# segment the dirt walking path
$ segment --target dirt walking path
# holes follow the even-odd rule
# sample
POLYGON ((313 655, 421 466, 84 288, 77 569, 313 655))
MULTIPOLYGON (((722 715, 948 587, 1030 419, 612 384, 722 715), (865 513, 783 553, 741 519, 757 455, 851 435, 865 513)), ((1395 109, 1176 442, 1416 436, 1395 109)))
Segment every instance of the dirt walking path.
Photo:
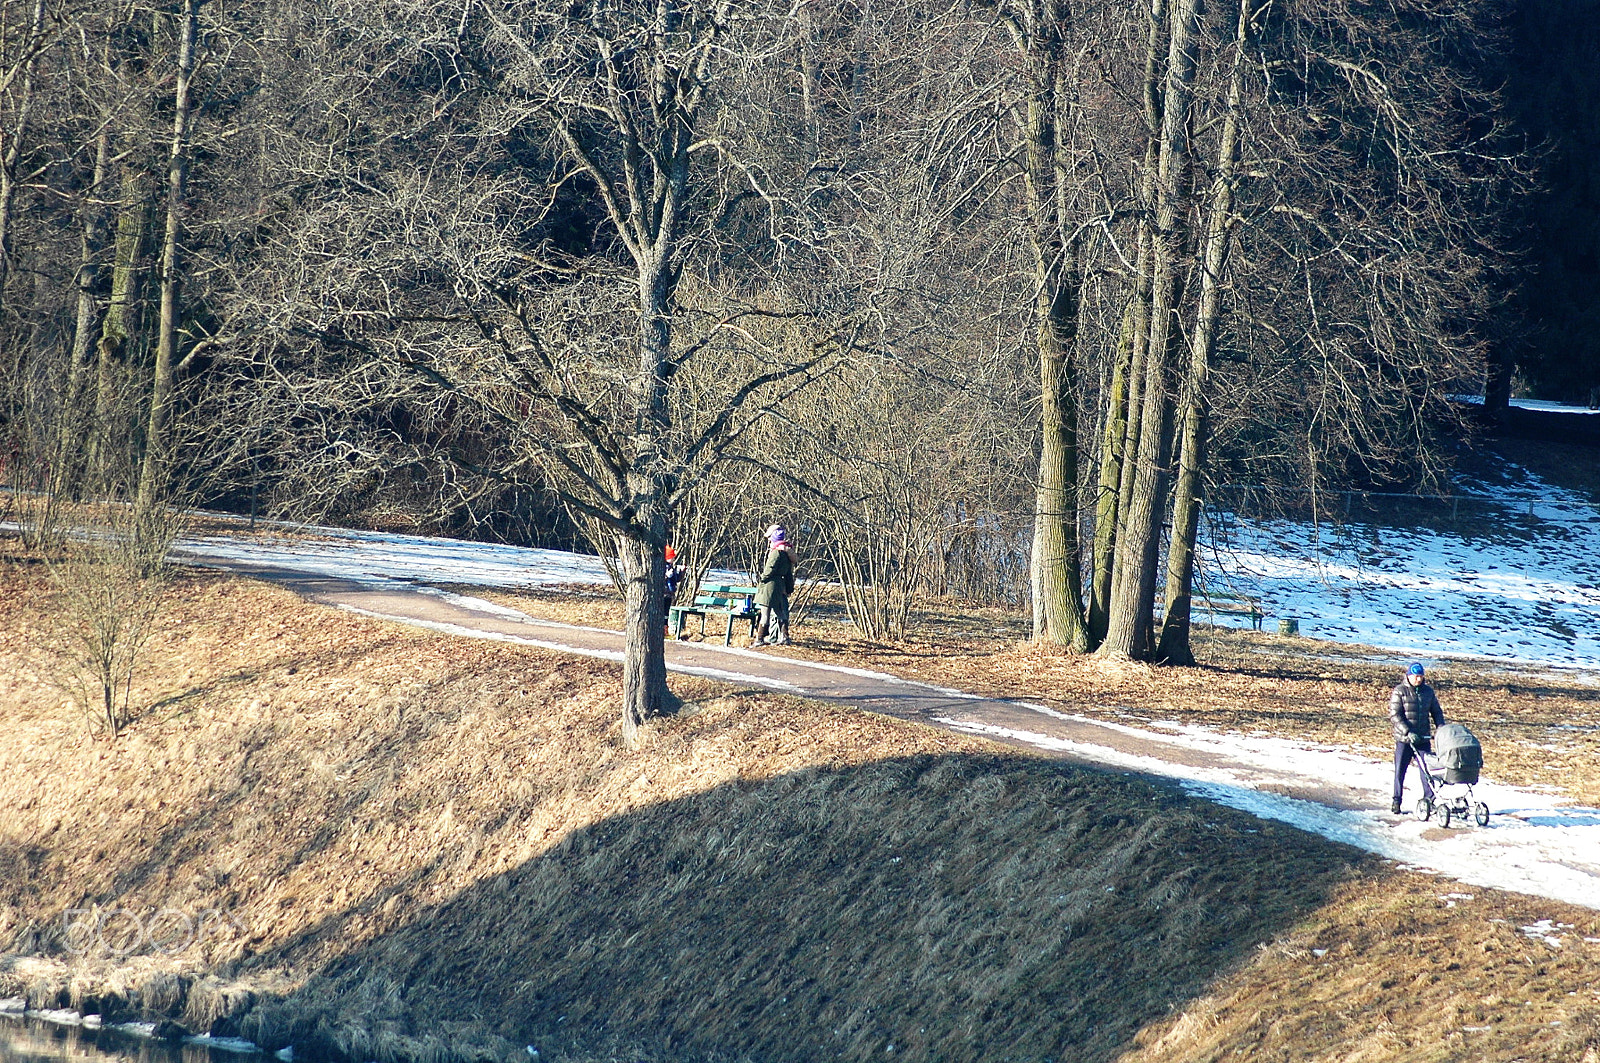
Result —
MULTIPOLYGON (((1136 768, 1146 761, 1152 774, 1200 777, 1345 810, 1371 808, 1371 791, 1301 776, 1291 771, 1170 740, 1160 732, 1093 720, 1025 702, 980 697, 860 669, 788 658, 774 652, 668 640, 668 670, 864 708, 872 712, 960 732, 986 735, 1000 742, 1087 764, 1136 768)), ((278 583, 315 602, 377 618, 429 628, 457 636, 498 639, 617 661, 622 659, 623 633, 542 620, 483 600, 404 581, 378 578, 345 579, 284 567, 197 555, 183 560, 278 583)))

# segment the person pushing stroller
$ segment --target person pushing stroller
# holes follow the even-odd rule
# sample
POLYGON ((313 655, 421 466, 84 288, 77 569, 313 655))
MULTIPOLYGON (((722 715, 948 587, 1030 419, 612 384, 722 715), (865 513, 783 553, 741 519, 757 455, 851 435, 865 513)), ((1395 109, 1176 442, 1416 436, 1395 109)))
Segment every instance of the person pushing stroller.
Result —
POLYGON ((1417 761, 1423 798, 1431 803, 1434 797, 1433 784, 1417 752, 1430 752, 1432 729, 1444 725, 1446 721, 1434 689, 1426 682, 1423 664, 1413 662, 1408 667, 1404 677, 1391 693, 1389 703, 1389 715, 1395 739, 1393 798, 1391 812, 1400 813, 1406 773, 1413 761, 1417 761))

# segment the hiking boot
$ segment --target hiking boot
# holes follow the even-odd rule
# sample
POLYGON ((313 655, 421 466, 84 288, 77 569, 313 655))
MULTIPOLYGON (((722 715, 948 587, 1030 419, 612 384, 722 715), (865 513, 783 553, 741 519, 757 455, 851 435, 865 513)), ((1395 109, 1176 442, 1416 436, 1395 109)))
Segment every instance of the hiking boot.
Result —
POLYGON ((1401 802, 1398 798, 1392 800, 1391 811, 1394 814, 1400 814, 1401 810, 1401 802))

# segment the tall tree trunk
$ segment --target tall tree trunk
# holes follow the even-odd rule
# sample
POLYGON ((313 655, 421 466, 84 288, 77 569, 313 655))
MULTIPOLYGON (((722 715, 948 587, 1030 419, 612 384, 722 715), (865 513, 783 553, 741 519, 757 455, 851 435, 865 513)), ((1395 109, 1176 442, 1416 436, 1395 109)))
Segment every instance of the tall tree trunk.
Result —
POLYGON ((1113 387, 1107 399, 1100 476, 1101 498, 1097 501, 1094 572, 1089 624, 1091 644, 1098 649, 1108 634, 1114 589, 1116 546, 1133 491, 1140 431, 1149 338, 1151 235, 1155 201, 1163 104, 1163 77, 1169 9, 1165 0, 1156 0, 1150 5, 1142 96, 1147 142, 1140 172, 1135 271, 1119 344, 1119 366, 1125 363, 1123 387, 1113 387))
POLYGON ((1198 61, 1198 31, 1203 12, 1202 0, 1177 0, 1172 18, 1163 106, 1151 263, 1150 335, 1146 357, 1139 437, 1131 491, 1115 549, 1112 599, 1107 636, 1097 652, 1104 656, 1122 659, 1147 657, 1151 650, 1151 631, 1162 504, 1171 446, 1172 412, 1169 378, 1177 329, 1179 259, 1185 242, 1182 221, 1188 171, 1190 107, 1198 61))
POLYGON ((1112 377, 1101 401, 1104 409, 1096 503, 1092 574, 1088 612, 1088 632, 1090 647, 1099 647, 1108 631, 1116 534, 1132 484, 1130 449, 1137 437, 1137 418, 1144 363, 1143 350, 1148 338, 1148 287, 1144 277, 1146 241, 1141 237, 1134 288, 1124 312, 1112 377))
POLYGON ((1165 611, 1157 653, 1158 659, 1174 664, 1194 664, 1190 635, 1194 560, 1200 510, 1200 485, 1206 459, 1209 421, 1208 386, 1221 304, 1222 281, 1231 243, 1233 194, 1238 149, 1239 117, 1243 85, 1243 61, 1250 19, 1250 0, 1240 0, 1234 59, 1228 87, 1226 114, 1217 149, 1217 162, 1203 244, 1199 304, 1191 341, 1190 363, 1181 389, 1179 470, 1173 490, 1171 533, 1165 591, 1165 611))
POLYGON ((1083 615, 1078 522, 1078 441, 1075 391, 1071 366, 1071 350, 1077 315, 1077 289, 1075 280, 1070 290, 1059 290, 1041 310, 1039 330, 1041 394, 1041 452, 1035 514, 1035 585, 1040 604, 1034 637, 1081 652, 1087 648, 1087 630, 1083 615))
MULTIPOLYGON (((640 360, 635 387, 633 458, 627 477, 636 534, 619 537, 626 602, 623 716, 623 743, 630 748, 637 742, 638 727, 647 719, 664 714, 671 706, 665 666, 665 575, 663 554, 669 525, 668 502, 672 485, 668 482, 663 450, 671 424, 666 389, 672 340, 674 276, 663 254, 640 263, 640 360)), ((659 241, 658 250, 671 245, 671 239, 659 241)), ((675 200, 666 206, 669 214, 677 209, 675 200)))
POLYGON ((84 489, 96 492, 99 488, 93 468, 82 465, 91 448, 87 445, 93 433, 92 421, 87 415, 85 399, 97 325, 97 302, 95 293, 99 277, 99 260, 105 240, 106 212, 99 202, 109 166, 109 132, 103 128, 97 138, 92 183, 85 197, 80 245, 80 260, 75 282, 76 292, 75 322, 62 421, 59 427, 57 449, 62 459, 72 461, 79 472, 72 478, 81 481, 84 489))
POLYGON ((136 158, 132 137, 123 142, 123 157, 115 231, 111 250, 109 298, 102 318, 96 356, 95 392, 88 459, 91 468, 109 470, 110 449, 122 445, 112 440, 116 408, 125 401, 125 367, 132 358, 135 338, 141 327, 142 287, 146 236, 151 220, 151 203, 144 173, 136 158))
POLYGON ((665 658, 664 569, 660 550, 639 539, 618 535, 617 542, 625 584, 622 741, 625 747, 632 748, 637 744, 639 727, 646 719, 664 713, 667 693, 665 658))
POLYGON ((813 4, 801 4, 798 9, 800 39, 798 44, 803 121, 805 125, 806 158, 808 165, 815 165, 821 156, 821 119, 818 113, 817 97, 822 78, 821 49, 818 39, 819 30, 813 4))
POLYGON ((18 52, 22 56, 20 69, 14 68, 21 79, 17 110, 13 127, 9 132, 0 122, 0 309, 4 304, 4 294, 10 271, 17 171, 34 97, 35 75, 44 32, 45 0, 34 0, 27 31, 18 52))
POLYGON ((1071 12, 1057 0, 1029 7, 1022 22, 1020 43, 1028 66, 1025 120, 1025 183, 1030 214, 1030 239, 1035 261, 1036 322, 1035 339, 1040 369, 1041 403, 1041 452, 1036 493, 1032 584, 1035 596, 1033 637, 1081 652, 1088 645, 1081 590, 1078 488, 1079 447, 1073 359, 1082 284, 1076 236, 1068 236, 1067 200, 1060 123, 1066 98, 1064 38, 1071 12))
MULTIPOLYGON (((633 422, 625 453, 610 451, 600 460, 617 495, 589 480, 587 490, 602 496, 583 506, 614 529, 622 559, 626 607, 622 721, 624 743, 634 744, 641 722, 670 710, 672 698, 666 682, 663 550, 672 521, 675 457, 669 452, 672 426, 668 384, 675 367, 673 346, 676 288, 683 250, 682 217, 688 185, 690 149, 721 40, 731 14, 732 0, 721 0, 710 10, 669 0, 649 6, 642 47, 632 40, 624 47, 595 27, 607 103, 597 109, 568 110, 564 102, 551 102, 547 111, 570 159, 595 181, 606 217, 633 260, 638 286, 638 361, 630 384, 633 422), (622 165, 614 172, 590 150, 594 131, 579 136, 579 123, 589 126, 598 116, 610 119, 610 135, 622 165), (681 54, 674 36, 688 32, 690 47, 681 54)), ((594 26, 584 15, 576 14, 576 24, 594 26)))
POLYGON ((191 109, 191 83, 194 72, 199 0, 183 0, 173 125, 168 171, 168 197, 160 269, 160 310, 157 347, 145 443, 144 461, 139 480, 137 507, 141 515, 149 514, 167 487, 169 438, 178 315, 180 252, 182 217, 188 171, 191 109))

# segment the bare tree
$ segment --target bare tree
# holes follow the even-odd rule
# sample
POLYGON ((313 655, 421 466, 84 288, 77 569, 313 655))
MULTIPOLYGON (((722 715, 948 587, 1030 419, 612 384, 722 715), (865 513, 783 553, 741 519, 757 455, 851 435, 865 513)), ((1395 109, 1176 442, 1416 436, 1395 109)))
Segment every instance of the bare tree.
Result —
POLYGON ((97 501, 74 507, 71 530, 47 556, 52 596, 51 626, 42 633, 48 675, 72 698, 93 733, 115 739, 136 716, 132 696, 133 683, 168 593, 167 553, 179 530, 173 511, 157 508, 144 515, 127 502, 97 501))
POLYGON ((999 6, 999 14, 1011 31, 1023 66, 1020 134, 1029 243, 1033 258, 1034 311, 1040 394, 1040 450, 1031 566, 1034 604, 1034 638, 1081 651, 1088 647, 1088 635, 1083 608, 1080 564, 1078 386, 1075 379, 1086 217, 1074 194, 1074 173, 1087 161, 1075 153, 1072 139, 1079 121, 1074 104, 1075 85, 1081 74, 1074 61, 1075 36, 1071 6, 1064 0, 1029 0, 999 6))
MULTIPOLYGON (((357 197, 307 201, 279 231, 281 263, 320 245, 317 296, 263 273, 265 303, 281 305, 292 343, 261 352, 300 423, 271 430, 305 455, 306 478, 347 491, 409 471, 447 481, 462 499, 503 491, 545 492, 609 534, 627 601, 622 736, 631 744, 642 721, 671 707, 665 674, 662 553, 680 508, 714 467, 741 449, 744 432, 850 346, 849 306, 822 311, 800 283, 780 282, 784 207, 779 177, 746 159, 740 84, 762 72, 762 48, 775 48, 789 25, 784 12, 724 3, 599 4, 588 8, 507 0, 461 8, 410 4, 395 13, 407 43, 387 66, 392 80, 367 86, 374 108, 392 98, 407 111, 372 112, 395 131, 382 164, 346 157, 357 197), (416 127, 432 121, 446 148, 411 153, 416 127), (418 118, 404 98, 431 91, 430 111, 418 118)), ((354 47, 385 49, 394 38, 375 28, 354 47)))
POLYGON ((1123 453, 1124 463, 1132 462, 1132 489, 1118 517, 1107 633, 1097 652, 1110 657, 1143 657, 1148 653, 1162 506, 1172 442, 1170 373, 1175 345, 1180 337, 1180 268, 1187 238, 1187 186, 1190 178, 1191 106, 1200 61, 1202 0, 1173 0, 1167 31, 1168 45, 1162 94, 1161 123, 1157 143, 1150 237, 1150 299, 1137 444, 1123 453))

